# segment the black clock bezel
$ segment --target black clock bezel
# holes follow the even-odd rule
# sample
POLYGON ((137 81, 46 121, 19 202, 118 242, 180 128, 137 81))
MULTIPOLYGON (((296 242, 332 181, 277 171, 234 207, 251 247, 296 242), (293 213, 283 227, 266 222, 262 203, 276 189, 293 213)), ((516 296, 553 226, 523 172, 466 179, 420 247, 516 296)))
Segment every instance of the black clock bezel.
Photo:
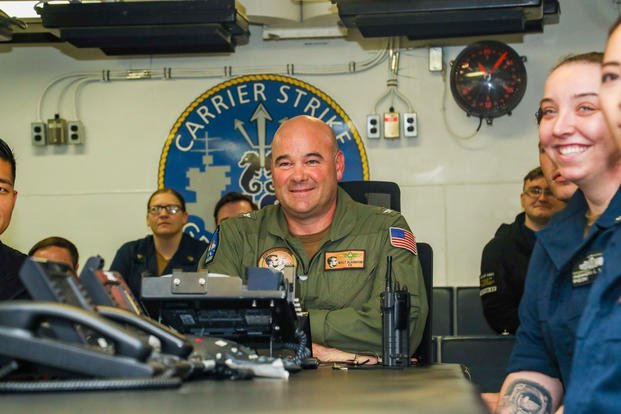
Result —
POLYGON ((463 49, 454 60, 450 74, 450 82, 451 92, 458 106, 469 115, 487 119, 490 124, 492 119, 508 114, 519 104, 525 93, 527 85, 527 74, 523 60, 512 47, 502 42, 491 40, 487 40, 474 43, 463 49), (485 66, 489 71, 500 55, 506 52, 507 57, 488 79, 484 76, 477 78, 468 79, 465 75, 479 71, 479 62, 485 66), (468 86, 472 91, 479 91, 478 95, 470 98, 461 92, 468 86), (504 85, 508 85, 514 89, 510 92, 497 90, 504 85), (491 100, 491 107, 485 108, 485 102, 489 96, 491 100), (486 49, 491 51, 492 59, 486 60, 486 49), (495 91, 495 96, 483 92, 484 89, 495 91))

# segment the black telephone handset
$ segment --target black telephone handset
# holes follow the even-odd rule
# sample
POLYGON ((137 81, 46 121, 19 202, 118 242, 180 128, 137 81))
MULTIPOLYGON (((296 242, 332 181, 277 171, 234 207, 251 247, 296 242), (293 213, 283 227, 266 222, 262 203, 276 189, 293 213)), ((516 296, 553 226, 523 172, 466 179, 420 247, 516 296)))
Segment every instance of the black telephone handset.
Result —
POLYGON ((0 303, 0 342, 2 346, 0 354, 11 358, 61 370, 68 373, 90 376, 119 378, 130 377, 150 377, 158 374, 157 365, 146 362, 153 350, 147 341, 130 334, 119 325, 96 314, 65 304, 49 302, 12 301, 0 303), (41 325, 46 322, 63 322, 67 324, 82 326, 111 341, 113 350, 104 351, 83 342, 76 342, 69 338, 56 338, 40 334, 41 325))
POLYGON ((20 278, 34 301, 16 301, 0 303, 0 355, 21 362, 22 366, 32 366, 62 377, 71 376, 91 376, 109 378, 155 377, 165 370, 169 373, 176 372, 181 376, 188 367, 181 360, 191 353, 192 348, 184 337, 156 323, 126 310, 106 307, 99 308, 71 270, 63 264, 42 260, 27 258, 20 270, 20 278), (149 335, 157 336, 163 353, 157 355, 149 342, 149 335), (162 354, 174 355, 174 361, 162 354))
MULTIPOLYGON (((20 279, 34 300, 56 302, 72 305, 90 311, 94 311, 94 305, 78 281, 73 271, 65 264, 56 262, 27 258, 20 269, 20 279)), ((81 328, 76 328, 74 324, 64 319, 50 321, 49 326, 58 338, 73 342, 85 342, 87 333, 81 328)))
POLYGON ((153 377, 165 368, 150 360, 153 350, 145 335, 138 335, 128 330, 122 325, 96 313, 95 305, 70 268, 63 264, 49 261, 27 258, 20 270, 20 278, 34 301, 13 301, 0 303, 0 355, 22 362, 22 366, 39 367, 61 377, 84 376, 126 378, 153 377))
POLYGON ((101 315, 120 324, 128 325, 146 334, 155 336, 161 344, 161 352, 178 356, 182 358, 188 357, 192 351, 192 346, 184 335, 146 316, 142 311, 140 303, 133 295, 122 276, 114 272, 103 272, 104 261, 100 256, 93 256, 87 260, 80 275, 80 283, 84 288, 86 294, 91 297, 95 305, 95 310, 101 315))
POLYGON ((88 293, 96 305, 120 307, 138 315, 144 315, 145 313, 140 302, 135 298, 126 282, 119 273, 110 271, 106 272, 103 271, 104 261, 102 257, 98 256, 93 256, 88 259, 84 265, 80 274, 80 283, 88 293))
POLYGON ((89 310, 93 310, 93 304, 88 296, 80 284, 75 274, 66 264, 42 259, 27 258, 24 262, 20 270, 20 279, 34 300, 46 300, 68 304, 83 308, 89 310))
POLYGON ((96 309, 98 314, 118 323, 128 325, 150 335, 157 337, 161 344, 161 352, 168 354, 175 355, 182 358, 187 358, 192 352, 193 348, 185 336, 158 322, 147 317, 136 315, 124 309, 108 306, 97 306, 96 309))

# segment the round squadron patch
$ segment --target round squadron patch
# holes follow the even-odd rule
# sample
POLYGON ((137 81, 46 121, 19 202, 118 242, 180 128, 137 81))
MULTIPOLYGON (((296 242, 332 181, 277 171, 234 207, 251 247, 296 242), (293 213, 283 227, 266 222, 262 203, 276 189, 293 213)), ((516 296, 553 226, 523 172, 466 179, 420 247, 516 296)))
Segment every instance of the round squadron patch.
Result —
POLYGON ((269 268, 281 271, 287 266, 297 266, 297 261, 295 257, 289 249, 282 247, 270 249, 264 252, 259 259, 258 263, 258 267, 269 268))

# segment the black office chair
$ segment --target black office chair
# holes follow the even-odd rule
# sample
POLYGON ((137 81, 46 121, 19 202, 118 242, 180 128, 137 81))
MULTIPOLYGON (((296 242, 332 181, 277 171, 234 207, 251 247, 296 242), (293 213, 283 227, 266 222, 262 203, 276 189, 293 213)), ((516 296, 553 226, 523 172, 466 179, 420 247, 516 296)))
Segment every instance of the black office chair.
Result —
POLYGON ((414 353, 414 357, 416 357, 420 365, 426 365, 436 360, 433 352, 432 337, 432 323, 434 310, 432 288, 433 290, 433 249, 428 243, 420 242, 416 242, 417 250, 423 276, 428 304, 428 316, 425 325, 421 342, 414 353))
POLYGON ((455 334, 454 325, 454 287, 443 286, 445 287, 433 287, 433 301, 432 336, 440 336, 453 335, 455 334))
POLYGON ((401 211, 400 204, 400 189, 397 183, 382 181, 345 181, 338 183, 354 200, 364 204, 375 205, 389 208, 396 211, 401 211))
POLYGON ((505 336, 495 335, 493 336, 447 336, 434 338, 439 341, 438 362, 445 363, 459 363, 466 367, 472 382, 478 386, 480 392, 499 392, 506 374, 506 369, 515 341, 515 336, 505 336))
MULTIPOLYGON (((381 206, 400 212, 400 190, 398 184, 393 182, 377 181, 346 181, 338 183, 354 200, 364 204, 381 206)), ((424 365, 432 362, 434 358, 433 353, 431 329, 431 324, 433 308, 432 304, 433 298, 432 292, 433 282, 433 250, 429 244, 421 242, 416 242, 417 250, 423 276, 428 303, 429 313, 426 321, 422 339, 414 355, 418 359, 420 364, 424 365)))
POLYGON ((463 287, 456 287, 456 334, 461 335, 496 335, 496 332, 492 330, 484 316, 481 299, 479 294, 480 290, 478 286, 471 286, 463 287))

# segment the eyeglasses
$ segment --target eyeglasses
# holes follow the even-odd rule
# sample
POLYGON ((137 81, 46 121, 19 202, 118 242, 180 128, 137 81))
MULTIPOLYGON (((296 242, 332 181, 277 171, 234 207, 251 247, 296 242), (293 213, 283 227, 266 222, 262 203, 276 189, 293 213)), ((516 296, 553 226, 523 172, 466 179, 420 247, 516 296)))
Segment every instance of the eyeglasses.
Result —
POLYGON ((540 187, 534 186, 536 187, 530 187, 524 190, 524 193, 531 197, 536 198, 540 197, 544 193, 546 197, 550 197, 553 196, 553 195, 550 189, 546 188, 545 190, 540 187))
POLYGON ((148 213, 154 215, 159 215, 164 209, 168 213, 173 215, 181 211, 181 206, 177 205, 155 205, 148 208, 148 213))

